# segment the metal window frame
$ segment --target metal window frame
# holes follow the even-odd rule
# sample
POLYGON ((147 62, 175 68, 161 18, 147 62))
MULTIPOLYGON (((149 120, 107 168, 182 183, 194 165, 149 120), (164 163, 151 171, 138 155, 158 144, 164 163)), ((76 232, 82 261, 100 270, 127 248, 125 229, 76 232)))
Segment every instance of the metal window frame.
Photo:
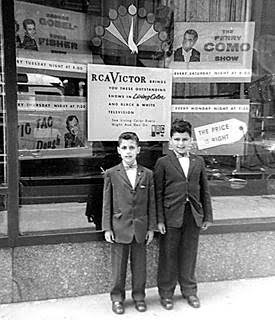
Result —
MULTIPOLYGON (((3 33, 4 49, 4 63, 5 85, 5 104, 7 111, 7 144, 8 170, 8 236, 0 239, 0 247, 12 247, 63 243, 70 242, 77 242, 100 241, 104 239, 102 231, 81 231, 81 229, 69 230, 63 230, 58 233, 50 232, 37 232, 26 235, 19 235, 19 187, 18 183, 19 179, 18 149, 17 128, 18 121, 17 112, 17 90, 16 67, 16 51, 14 35, 15 34, 14 17, 14 0, 2 0, 3 33)), ((204 234, 238 233, 239 232, 275 231, 275 218, 264 218, 262 219, 238 219, 224 220, 210 227, 204 234)))

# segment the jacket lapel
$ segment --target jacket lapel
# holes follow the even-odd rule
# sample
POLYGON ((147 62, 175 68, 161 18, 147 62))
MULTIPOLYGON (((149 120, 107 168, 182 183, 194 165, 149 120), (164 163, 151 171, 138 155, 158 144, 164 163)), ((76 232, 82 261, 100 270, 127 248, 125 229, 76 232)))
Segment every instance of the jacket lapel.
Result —
POLYGON ((144 174, 144 171, 140 165, 138 165, 137 170, 137 174, 135 182, 135 190, 136 188, 144 174))
POLYGON ((122 163, 121 162, 118 166, 117 170, 120 175, 126 184, 127 182, 127 186, 128 184, 129 186, 132 190, 132 186, 130 181, 128 177, 124 167, 122 163))
MULTIPOLYGON (((120 175, 124 181, 128 184, 131 189, 133 189, 132 184, 131 183, 128 177, 125 169, 122 163, 120 163, 117 170, 120 175)), ((134 189, 136 189, 136 188, 144 174, 144 171, 140 165, 138 165, 137 169, 137 173, 135 181, 135 187, 134 189)))
POLYGON ((176 168, 179 172, 179 173, 183 175, 184 178, 186 178, 184 172, 176 155, 174 151, 168 151, 168 154, 172 163, 176 168))
POLYGON ((190 154, 189 158, 190 160, 189 168, 188 173, 188 179, 192 173, 193 169, 195 168, 196 158, 195 159, 194 155, 190 154))

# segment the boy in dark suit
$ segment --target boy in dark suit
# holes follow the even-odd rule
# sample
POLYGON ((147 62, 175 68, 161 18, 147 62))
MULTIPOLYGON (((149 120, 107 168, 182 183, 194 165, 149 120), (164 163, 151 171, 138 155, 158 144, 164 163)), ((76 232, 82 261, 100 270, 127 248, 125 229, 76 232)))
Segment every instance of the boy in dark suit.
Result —
POLYGON ((179 282, 182 295, 192 307, 196 308, 200 307, 200 302, 197 296, 197 285, 195 275, 195 269, 199 236, 200 230, 206 230, 213 220, 211 202, 204 162, 201 157, 194 155, 189 152, 191 145, 191 124, 183 120, 175 120, 172 124, 171 130, 170 147, 168 154, 157 161, 154 174, 156 193, 157 215, 158 228, 161 234, 160 239, 159 264, 158 275, 158 288, 162 306, 168 310, 173 309, 173 295, 177 282, 179 282))
POLYGON ((152 171, 138 164, 136 158, 140 151, 138 136, 132 132, 124 132, 119 137, 117 150, 123 161, 118 165, 113 167, 106 171, 105 175, 103 195, 103 211, 102 226, 105 233, 105 240, 112 243, 111 252, 113 282, 113 286, 111 291, 112 309, 116 314, 124 314, 125 284, 128 256, 130 252, 130 257, 132 276, 132 297, 135 303, 136 309, 141 312, 146 311, 145 296, 146 272, 146 249, 145 244, 149 244, 153 239, 156 222, 155 197, 153 175, 152 171))

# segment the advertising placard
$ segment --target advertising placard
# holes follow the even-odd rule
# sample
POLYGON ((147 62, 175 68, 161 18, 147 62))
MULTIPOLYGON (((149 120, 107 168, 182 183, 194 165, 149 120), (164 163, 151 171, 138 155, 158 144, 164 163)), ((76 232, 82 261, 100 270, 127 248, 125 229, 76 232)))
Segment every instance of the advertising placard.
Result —
MULTIPOLYGON (((17 53, 17 58, 22 58, 21 64, 30 59, 30 61, 38 59, 42 61, 52 60, 52 69, 55 70, 55 65, 58 61, 62 61, 78 63, 80 61, 83 63, 92 63, 92 54, 89 43, 90 39, 90 17, 84 13, 67 10, 20 1, 15 1, 15 34, 17 53)), ((30 63, 27 67, 35 68, 34 64, 30 63)))
POLYGON ((86 64, 78 63, 74 63, 59 61, 48 60, 36 59, 29 58, 17 57, 16 62, 18 68, 25 68, 39 70, 52 70, 60 72, 66 72, 67 75, 71 73, 80 73, 84 74, 88 71, 87 70, 86 64))
POLYGON ((18 122, 19 150, 40 150, 51 149, 74 148, 78 148, 85 147, 86 135, 86 102, 84 98, 76 97, 42 96, 27 96, 23 95, 18 95, 18 122))
POLYGON ((88 141, 116 141, 119 135, 125 131, 132 131, 136 132, 141 140, 146 141, 168 141, 169 135, 171 116, 171 103, 172 75, 171 70, 167 69, 113 66, 97 65, 91 64, 88 67, 88 141))
POLYGON ((250 82, 252 73, 252 60, 254 33, 254 22, 194 22, 190 23, 182 22, 175 22, 173 51, 166 60, 166 67, 173 69, 173 80, 176 82, 250 82))
POLYGON ((249 100, 244 99, 232 100, 218 99, 220 100, 210 100, 206 101, 196 100, 186 100, 179 102, 174 102, 172 106, 172 121, 175 119, 183 119, 189 121, 193 127, 193 138, 195 142, 198 154, 220 155, 228 155, 245 154, 245 142, 248 125, 249 111, 249 100))

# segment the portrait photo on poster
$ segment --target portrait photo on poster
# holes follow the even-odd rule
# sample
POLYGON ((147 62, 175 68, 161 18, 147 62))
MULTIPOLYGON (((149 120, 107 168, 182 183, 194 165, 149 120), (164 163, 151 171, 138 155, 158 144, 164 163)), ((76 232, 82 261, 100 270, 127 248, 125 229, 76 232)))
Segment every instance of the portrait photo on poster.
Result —
POLYGON ((200 52, 194 48, 198 39, 198 34, 196 30, 192 29, 188 29, 184 32, 181 46, 174 51, 174 61, 179 62, 200 62, 200 52))

